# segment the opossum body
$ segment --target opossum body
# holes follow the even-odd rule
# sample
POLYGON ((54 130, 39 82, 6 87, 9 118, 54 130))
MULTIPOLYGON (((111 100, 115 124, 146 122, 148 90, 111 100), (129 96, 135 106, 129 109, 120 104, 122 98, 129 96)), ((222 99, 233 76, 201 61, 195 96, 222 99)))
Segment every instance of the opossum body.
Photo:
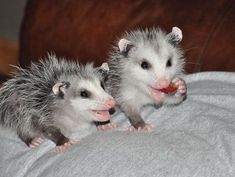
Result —
POLYGON ((108 68, 107 64, 104 64, 100 67, 95 68, 92 64, 80 65, 76 62, 68 61, 64 59, 58 59, 54 56, 49 55, 47 59, 43 60, 38 63, 34 63, 27 69, 23 69, 17 66, 17 71, 13 74, 13 78, 4 83, 0 89, 0 122, 3 126, 12 128, 16 130, 19 137, 28 145, 34 147, 42 142, 39 137, 47 138, 51 140, 62 150, 75 142, 68 138, 71 133, 88 128, 95 121, 108 121, 110 118, 109 110, 115 106, 115 103, 112 97, 103 90, 103 81, 107 76, 108 68))
POLYGON ((116 100, 121 109, 129 120, 133 127, 130 129, 147 130, 152 127, 146 124, 140 115, 140 109, 146 105, 162 105, 179 104, 186 98, 186 83, 179 77, 182 75, 184 66, 184 59, 183 52, 179 45, 179 44, 182 39, 182 32, 178 27, 173 27, 171 32, 168 35, 159 28, 147 29, 143 31, 139 30, 134 31, 125 34, 123 38, 118 41, 118 46, 114 48, 110 55, 109 62, 110 70, 106 84, 109 92, 116 100), (177 91, 173 94, 168 94, 163 90, 169 90, 170 84, 174 84, 177 88, 177 91))

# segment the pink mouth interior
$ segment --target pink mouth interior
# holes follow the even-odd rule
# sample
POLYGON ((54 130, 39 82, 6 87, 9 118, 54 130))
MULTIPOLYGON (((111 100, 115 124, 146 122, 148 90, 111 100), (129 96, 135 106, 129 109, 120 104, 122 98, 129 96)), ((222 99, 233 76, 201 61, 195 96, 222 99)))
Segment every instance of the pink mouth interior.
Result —
POLYGON ((110 118, 111 117, 108 110, 92 110, 92 112, 96 118, 97 117, 100 121, 108 121, 110 118))

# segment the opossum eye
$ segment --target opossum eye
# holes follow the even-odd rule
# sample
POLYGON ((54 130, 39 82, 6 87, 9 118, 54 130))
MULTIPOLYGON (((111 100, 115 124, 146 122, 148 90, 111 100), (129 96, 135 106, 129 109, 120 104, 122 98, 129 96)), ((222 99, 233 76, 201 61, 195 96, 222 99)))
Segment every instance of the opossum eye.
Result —
POLYGON ((173 58, 169 57, 166 64, 166 67, 171 67, 172 65, 172 59, 173 58))
POLYGON ((80 92, 80 96, 84 98, 89 98, 90 97, 90 93, 86 90, 84 90, 80 92))
POLYGON ((105 90, 104 84, 101 82, 100 83, 101 87, 105 90))
POLYGON ((149 62, 148 64, 148 62, 144 60, 143 62, 142 60, 141 67, 146 70, 150 68, 151 66, 149 62))

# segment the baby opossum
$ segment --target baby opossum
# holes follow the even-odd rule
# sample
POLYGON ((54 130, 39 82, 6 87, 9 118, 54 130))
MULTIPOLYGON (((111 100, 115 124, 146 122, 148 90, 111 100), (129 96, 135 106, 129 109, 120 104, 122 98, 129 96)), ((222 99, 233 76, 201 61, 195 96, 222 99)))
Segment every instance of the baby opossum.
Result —
POLYGON ((182 49, 178 45, 182 39, 182 31, 177 27, 173 27, 171 32, 168 35, 159 28, 147 29, 143 31, 138 30, 127 33, 118 43, 118 47, 114 47, 110 54, 109 61, 110 70, 106 84, 108 91, 116 100, 118 104, 129 120, 132 126, 129 130, 148 130, 152 128, 151 124, 146 124, 140 115, 140 110, 143 106, 151 104, 153 105, 174 104, 180 104, 186 97, 186 84, 180 77, 183 71, 185 61, 182 49), (160 91, 162 89, 167 87, 172 83, 178 88, 175 94, 166 94, 160 91))
POLYGON ((30 147, 34 147, 42 142, 42 139, 37 137, 43 137, 52 140, 57 146, 57 151, 62 151, 75 142, 67 137, 72 133, 72 132, 89 127, 93 121, 100 121, 98 122, 108 121, 110 118, 109 110, 115 106, 115 101, 109 94, 104 91, 103 82, 107 76, 108 66, 106 62, 100 67, 93 67, 93 64, 80 65, 79 63, 56 58, 56 56, 48 55, 48 58, 37 63, 32 63, 30 67, 26 69, 16 67, 17 71, 13 74, 13 78, 4 83, 0 89, 0 122, 3 126, 12 128, 16 130, 19 137, 30 147))

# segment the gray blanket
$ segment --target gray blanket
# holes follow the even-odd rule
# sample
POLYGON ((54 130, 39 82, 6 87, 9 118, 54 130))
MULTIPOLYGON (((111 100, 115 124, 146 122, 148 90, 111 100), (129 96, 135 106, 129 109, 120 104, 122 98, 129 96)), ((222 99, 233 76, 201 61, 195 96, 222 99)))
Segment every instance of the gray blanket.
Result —
POLYGON ((36 149, 30 149, 21 142, 13 132, 0 128, 0 177, 58 177, 62 176, 71 177, 79 176, 84 177, 90 176, 99 177, 145 177, 149 176, 168 177, 235 177, 235 73, 212 72, 189 75, 185 78, 188 85, 188 99, 179 106, 171 107, 163 107, 156 109, 149 107, 145 108, 142 113, 146 121, 155 125, 155 129, 151 132, 146 133, 130 132, 123 131, 130 125, 121 113, 117 115, 112 119, 119 125, 118 129, 105 132, 97 132, 82 138, 80 142, 61 154, 54 153, 54 145, 51 141, 46 141, 36 149))

